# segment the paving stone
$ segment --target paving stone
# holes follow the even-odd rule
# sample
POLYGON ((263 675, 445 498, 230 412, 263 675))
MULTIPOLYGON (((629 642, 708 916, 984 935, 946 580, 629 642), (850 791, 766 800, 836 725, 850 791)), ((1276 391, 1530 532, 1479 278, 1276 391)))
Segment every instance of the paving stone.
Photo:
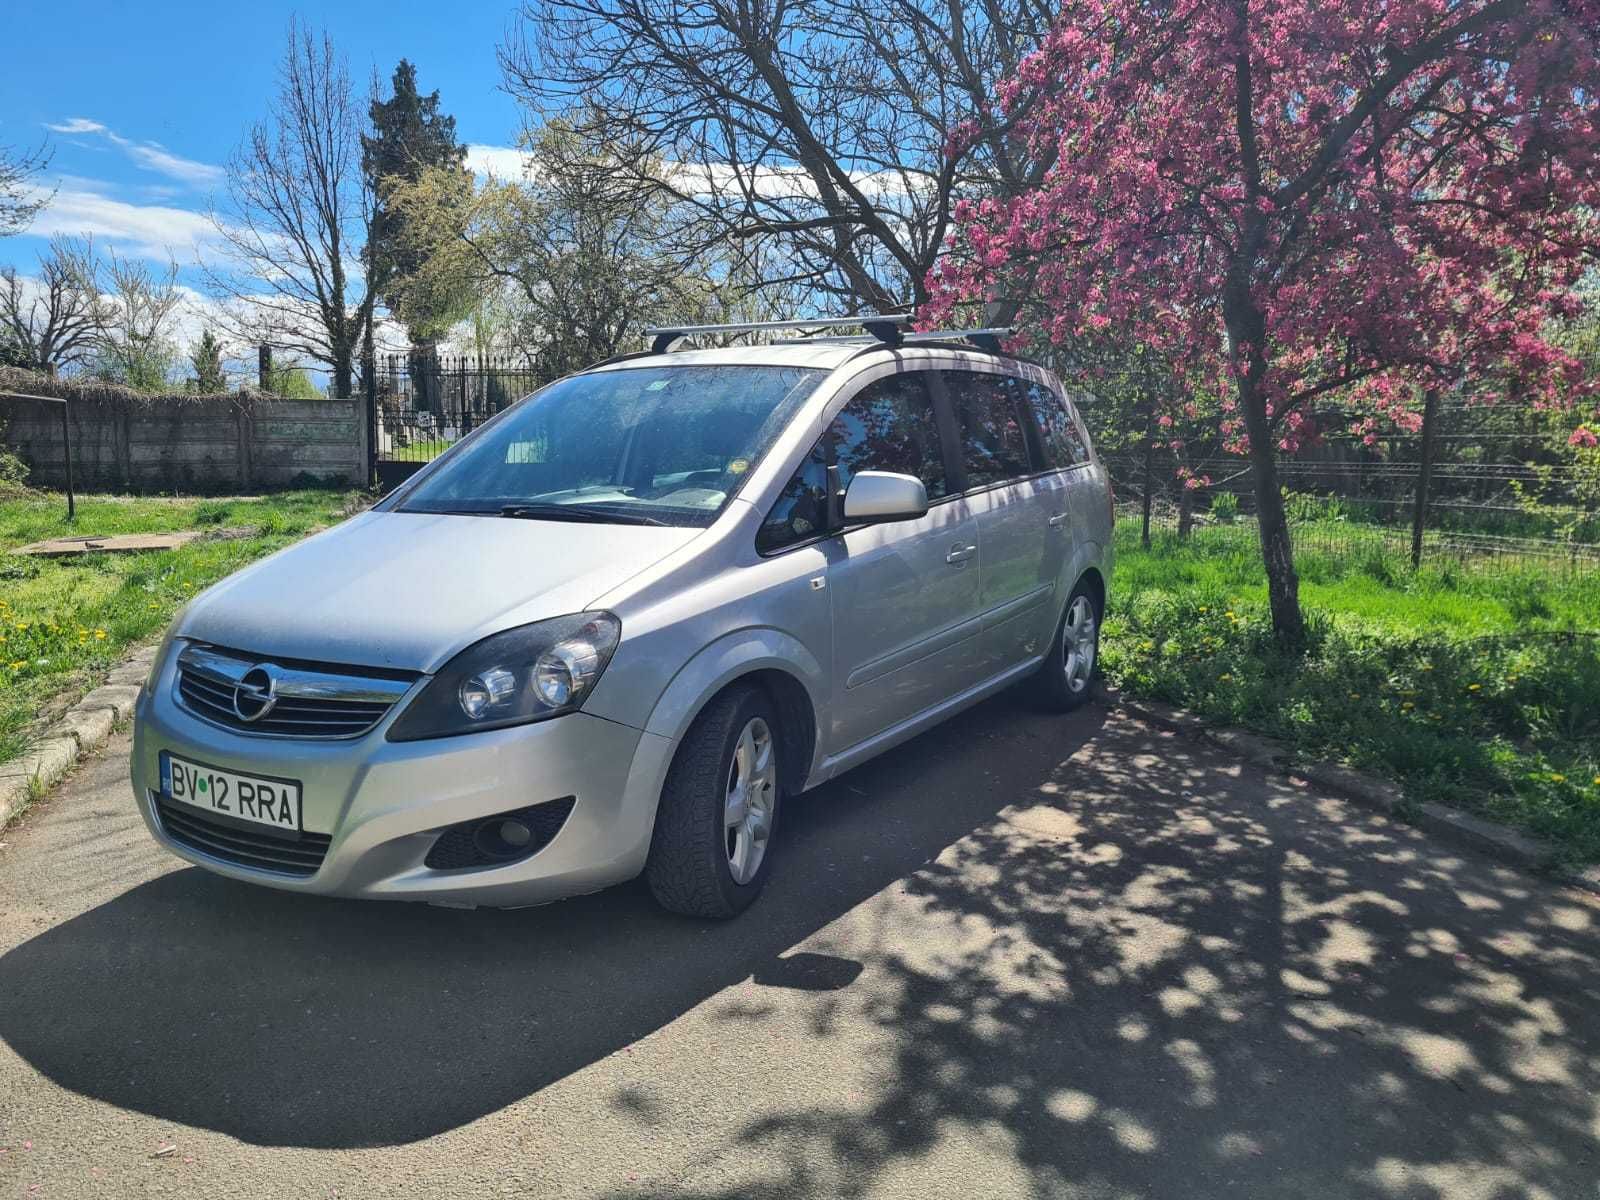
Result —
POLYGON ((75 707, 81 710, 104 708, 113 710, 118 721, 130 719, 140 689, 133 685, 108 685, 96 689, 87 694, 75 707))
POLYGON ((110 707, 74 708, 50 727, 49 733, 53 736, 72 736, 77 742, 80 754, 87 753, 99 748, 108 740, 116 721, 115 713, 110 707))
POLYGON ((59 781, 77 760, 78 742, 72 737, 52 737, 38 743, 26 754, 19 758, 0 765, 0 781, 8 782, 5 820, 9 819, 27 803, 31 781, 38 779, 38 785, 47 788, 59 781))

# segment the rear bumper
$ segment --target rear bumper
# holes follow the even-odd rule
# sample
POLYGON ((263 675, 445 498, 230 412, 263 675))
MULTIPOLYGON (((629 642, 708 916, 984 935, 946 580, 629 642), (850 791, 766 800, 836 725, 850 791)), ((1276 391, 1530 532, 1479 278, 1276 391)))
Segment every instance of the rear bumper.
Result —
POLYGON ((172 692, 171 655, 154 689, 141 695, 136 708, 131 773, 135 799, 155 839, 180 857, 221 875, 286 890, 347 897, 508 906, 537 903, 600 889, 637 875, 644 865, 660 791, 674 746, 671 740, 581 712, 522 727, 420 742, 390 743, 383 736, 395 712, 364 737, 346 740, 292 740, 242 735, 199 719, 177 705, 172 692), (303 830, 330 838, 326 855, 309 876, 239 865, 170 837, 156 807, 162 750, 222 769, 301 782, 303 830), (434 870, 423 863, 443 827, 569 796, 577 797, 571 814, 549 845, 521 862, 460 870, 434 870))

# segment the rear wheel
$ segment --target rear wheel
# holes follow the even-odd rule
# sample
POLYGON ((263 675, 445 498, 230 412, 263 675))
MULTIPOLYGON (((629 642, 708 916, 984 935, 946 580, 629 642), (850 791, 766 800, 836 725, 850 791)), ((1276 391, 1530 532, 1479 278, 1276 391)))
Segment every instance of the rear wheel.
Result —
POLYGON ((1050 649, 1036 676, 1038 694, 1048 706, 1061 711, 1076 709, 1088 701, 1093 695, 1102 612, 1092 589, 1081 582, 1069 598, 1050 649))
POLYGON ((673 911, 699 917, 728 918, 744 910, 759 895, 769 874, 781 800, 780 762, 776 715, 766 694, 756 687, 741 687, 716 698, 695 722, 678 750, 662 793, 645 874, 656 901, 673 911))

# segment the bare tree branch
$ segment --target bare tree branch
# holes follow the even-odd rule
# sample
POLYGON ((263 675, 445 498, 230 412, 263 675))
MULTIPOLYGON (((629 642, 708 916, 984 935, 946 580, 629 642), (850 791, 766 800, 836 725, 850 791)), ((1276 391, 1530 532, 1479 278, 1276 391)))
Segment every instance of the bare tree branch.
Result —
POLYGON ((374 204, 360 171, 362 112, 344 62, 326 33, 315 33, 297 20, 290 23, 277 96, 266 119, 253 126, 229 163, 228 208, 212 217, 226 249, 227 264, 208 264, 210 289, 224 302, 228 329, 237 338, 284 347, 328 367, 334 395, 350 395, 354 361, 373 298, 360 264, 374 204))

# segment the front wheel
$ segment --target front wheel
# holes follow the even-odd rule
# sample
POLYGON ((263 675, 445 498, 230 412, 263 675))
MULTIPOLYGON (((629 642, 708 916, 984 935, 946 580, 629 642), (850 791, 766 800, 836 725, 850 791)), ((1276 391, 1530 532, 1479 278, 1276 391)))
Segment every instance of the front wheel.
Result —
POLYGON ((766 693, 756 687, 742 687, 718 697, 697 719, 678 750, 663 789, 645 872, 653 896, 667 909, 687 915, 710 918, 729 918, 748 908, 762 890, 770 870, 781 797, 778 721, 766 693))
POLYGON ((1069 598, 1054 639, 1036 678, 1038 695, 1046 705, 1058 711, 1069 711, 1084 705, 1093 694, 1101 620, 1100 606, 1092 590, 1080 583, 1069 598))

